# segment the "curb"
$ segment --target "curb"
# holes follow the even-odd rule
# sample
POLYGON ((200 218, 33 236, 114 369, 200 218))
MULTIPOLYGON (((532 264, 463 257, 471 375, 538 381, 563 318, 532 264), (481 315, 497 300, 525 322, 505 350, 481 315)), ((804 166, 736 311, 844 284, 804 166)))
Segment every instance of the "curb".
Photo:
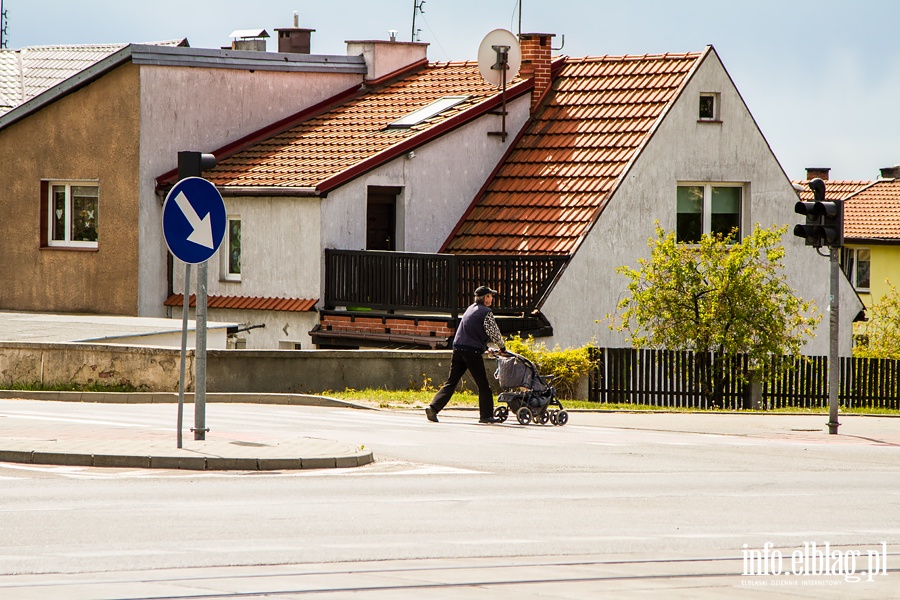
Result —
POLYGON ((358 467, 374 462, 373 452, 365 452, 335 457, 286 458, 250 458, 198 456, 194 453, 182 456, 176 455, 116 455, 14 450, 0 450, 0 462, 70 466, 212 471, 231 470, 254 471, 293 470, 358 467))
MULTIPOLYGON (((17 399, 47 401, 106 403, 116 404, 147 404, 178 403, 178 392, 100 392, 0 390, 0 399, 17 399)), ((378 410, 374 407, 320 395, 293 394, 225 393, 206 393, 207 402, 219 403, 273 404, 378 410)), ((193 403, 194 393, 184 393, 184 403, 193 403)))
MULTIPOLYGON (((0 462, 66 466, 153 469, 173 469, 200 471, 275 471, 358 467, 374 462, 373 452, 350 448, 320 451, 311 450, 311 456, 303 457, 304 447, 260 452, 257 456, 228 456, 229 452, 219 447, 171 449, 150 445, 132 447, 124 453, 115 452, 96 453, 82 443, 69 447, 71 451, 65 452, 66 445, 25 444, 13 442, 0 451, 0 462)), ((135 392, 131 393, 109 392, 41 391, 0 390, 0 399, 122 404, 173 404, 178 402, 178 394, 173 392, 135 392)), ((323 396, 299 394, 251 394, 207 393, 207 400, 211 403, 271 404, 379 410, 373 407, 323 396)), ((185 403, 193 403, 193 392, 184 396, 185 403)))

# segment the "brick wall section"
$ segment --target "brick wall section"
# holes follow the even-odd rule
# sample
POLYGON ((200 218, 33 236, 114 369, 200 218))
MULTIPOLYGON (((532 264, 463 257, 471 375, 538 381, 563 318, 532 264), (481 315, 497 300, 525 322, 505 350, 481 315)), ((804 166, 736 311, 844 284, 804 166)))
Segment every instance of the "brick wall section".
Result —
POLYGON ((365 333, 374 333, 428 337, 446 338, 454 335, 454 330, 450 328, 446 322, 424 319, 397 318, 385 317, 365 317, 353 315, 323 315, 321 319, 321 328, 332 331, 345 331, 365 333))
POLYGON ((531 33, 522 33, 520 37, 520 47, 522 55, 522 61, 520 72, 523 78, 534 77, 535 85, 532 94, 531 110, 534 111, 549 89, 552 82, 551 77, 551 49, 553 34, 531 33))

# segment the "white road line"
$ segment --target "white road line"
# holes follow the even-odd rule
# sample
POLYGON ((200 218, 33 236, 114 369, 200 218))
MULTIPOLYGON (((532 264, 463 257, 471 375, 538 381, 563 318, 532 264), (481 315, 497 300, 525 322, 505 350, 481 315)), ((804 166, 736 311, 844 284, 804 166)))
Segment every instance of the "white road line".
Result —
POLYGON ((123 427, 145 427, 145 425, 134 423, 126 423, 114 421, 65 417, 57 416, 36 415, 24 413, 0 413, 0 417, 16 418, 28 420, 49 421, 68 422, 75 423, 99 425, 105 425, 123 427))

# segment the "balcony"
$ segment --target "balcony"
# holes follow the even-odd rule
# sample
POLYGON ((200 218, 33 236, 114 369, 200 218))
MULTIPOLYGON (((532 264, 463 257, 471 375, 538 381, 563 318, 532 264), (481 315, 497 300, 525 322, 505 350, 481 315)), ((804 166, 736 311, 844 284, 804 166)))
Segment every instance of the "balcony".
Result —
POLYGON ((541 336, 552 335, 552 329, 539 310, 569 259, 564 256, 485 255, 459 255, 325 249, 325 297, 319 325, 310 333, 319 347, 375 346, 390 347, 448 347, 460 313, 472 302, 473 291, 480 285, 487 285, 499 291, 492 308, 503 333, 541 336))

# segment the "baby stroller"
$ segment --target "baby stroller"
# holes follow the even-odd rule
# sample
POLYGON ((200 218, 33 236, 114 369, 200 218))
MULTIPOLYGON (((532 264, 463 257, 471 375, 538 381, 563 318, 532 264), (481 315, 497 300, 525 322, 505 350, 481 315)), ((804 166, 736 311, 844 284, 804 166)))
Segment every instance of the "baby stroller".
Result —
POLYGON ((522 356, 507 351, 502 354, 495 354, 498 364, 495 376, 503 390, 498 400, 508 405, 496 407, 494 417, 503 422, 508 418, 510 412, 514 413, 519 423, 525 425, 530 423, 541 424, 565 425, 568 420, 568 414, 557 398, 554 387, 548 383, 552 376, 544 377, 539 374, 534 364, 522 356))

